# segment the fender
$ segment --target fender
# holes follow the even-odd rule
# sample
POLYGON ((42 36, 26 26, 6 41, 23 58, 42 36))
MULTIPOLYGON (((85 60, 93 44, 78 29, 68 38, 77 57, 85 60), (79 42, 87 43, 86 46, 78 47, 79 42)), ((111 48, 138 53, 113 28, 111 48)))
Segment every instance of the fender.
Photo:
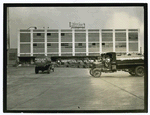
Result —
POLYGON ((97 70, 100 71, 103 69, 99 68, 94 68, 93 71, 97 70))

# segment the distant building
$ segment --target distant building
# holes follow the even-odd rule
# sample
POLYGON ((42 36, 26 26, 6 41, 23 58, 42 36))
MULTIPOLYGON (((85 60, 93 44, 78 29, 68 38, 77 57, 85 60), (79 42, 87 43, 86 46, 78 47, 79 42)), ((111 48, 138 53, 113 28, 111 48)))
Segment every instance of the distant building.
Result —
POLYGON ((9 65, 15 65, 16 64, 17 54, 17 49, 15 48, 11 48, 13 49, 9 49, 9 57, 7 57, 9 61, 7 61, 9 65))
POLYGON ((129 53, 140 53, 140 45, 139 30, 137 29, 85 29, 63 29, 59 30, 55 29, 34 29, 34 28, 29 30, 27 29, 23 29, 19 30, 18 43, 18 56, 22 61, 27 60, 24 62, 30 62, 32 63, 34 58, 37 56, 89 56, 97 56, 105 52, 129 53))

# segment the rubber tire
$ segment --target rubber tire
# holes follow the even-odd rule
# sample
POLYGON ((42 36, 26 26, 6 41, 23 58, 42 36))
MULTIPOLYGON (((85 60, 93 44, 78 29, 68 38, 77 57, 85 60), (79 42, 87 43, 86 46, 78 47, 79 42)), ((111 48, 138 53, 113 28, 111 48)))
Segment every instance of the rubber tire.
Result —
POLYGON ((144 67, 143 66, 138 66, 135 68, 135 74, 136 76, 140 76, 141 77, 144 76, 144 67), (141 70, 139 71, 139 70, 141 70), (139 73, 140 72, 140 73, 139 73))
POLYGON ((89 72, 92 77, 93 75, 93 68, 92 70, 91 68, 89 72))
POLYGON ((87 68, 87 66, 85 65, 83 65, 83 68, 87 68))
POLYGON ((95 78, 99 78, 101 75, 101 71, 96 69, 97 70, 93 70, 93 75, 95 78))
POLYGON ((50 66, 47 71, 48 74, 50 74, 50 66))
POLYGON ((66 67, 69 67, 69 65, 66 65, 66 67))
POLYGON ((38 74, 39 70, 35 67, 35 74, 38 74))

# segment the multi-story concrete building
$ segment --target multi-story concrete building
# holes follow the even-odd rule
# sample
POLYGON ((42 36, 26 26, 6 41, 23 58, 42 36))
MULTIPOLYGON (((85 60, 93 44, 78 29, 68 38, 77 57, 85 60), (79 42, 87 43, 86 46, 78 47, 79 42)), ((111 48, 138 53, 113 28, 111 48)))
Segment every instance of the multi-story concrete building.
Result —
POLYGON ((20 29, 18 35, 18 56, 21 60, 25 60, 28 62, 32 61, 33 58, 37 56, 43 55, 44 56, 97 56, 105 52, 129 53, 140 53, 140 45, 139 30, 137 29, 60 29, 62 30, 56 29, 32 29, 26 30, 28 29, 20 29))

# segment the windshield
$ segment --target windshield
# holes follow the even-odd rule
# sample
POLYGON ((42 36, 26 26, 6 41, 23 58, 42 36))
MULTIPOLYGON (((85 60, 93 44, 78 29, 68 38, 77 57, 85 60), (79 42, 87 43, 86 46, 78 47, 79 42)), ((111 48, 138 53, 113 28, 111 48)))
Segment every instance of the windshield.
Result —
POLYGON ((40 62, 51 61, 51 58, 47 57, 39 57, 35 58, 36 63, 37 62, 40 62))

